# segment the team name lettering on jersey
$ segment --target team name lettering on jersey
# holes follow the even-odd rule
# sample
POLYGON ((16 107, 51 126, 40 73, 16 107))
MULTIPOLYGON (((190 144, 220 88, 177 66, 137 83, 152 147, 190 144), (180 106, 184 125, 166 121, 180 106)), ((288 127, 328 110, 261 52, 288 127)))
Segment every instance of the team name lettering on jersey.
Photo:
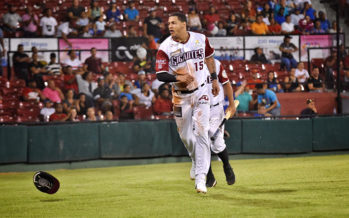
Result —
POLYGON ((177 65, 191 59, 203 59, 205 56, 204 51, 205 50, 201 48, 201 49, 189 51, 184 53, 178 54, 180 55, 172 56, 170 59, 170 65, 174 66, 178 66, 177 65))

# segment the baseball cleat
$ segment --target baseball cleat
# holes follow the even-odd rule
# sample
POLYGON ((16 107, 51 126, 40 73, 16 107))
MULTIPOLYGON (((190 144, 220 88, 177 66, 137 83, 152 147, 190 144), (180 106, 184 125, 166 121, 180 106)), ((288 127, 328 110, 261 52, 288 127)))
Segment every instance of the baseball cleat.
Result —
POLYGON ((198 183, 195 187, 195 188, 197 192, 197 193, 201 193, 206 194, 207 193, 207 189, 205 183, 203 182, 198 183))
POLYGON ((208 173, 207 176, 206 183, 206 187, 211 188, 211 187, 215 187, 217 183, 217 182, 215 178, 213 173, 208 173))
POLYGON ((235 175, 233 171, 233 170, 230 165, 226 167, 224 167, 224 171, 226 178, 227 184, 229 185, 233 185, 235 182, 235 175))

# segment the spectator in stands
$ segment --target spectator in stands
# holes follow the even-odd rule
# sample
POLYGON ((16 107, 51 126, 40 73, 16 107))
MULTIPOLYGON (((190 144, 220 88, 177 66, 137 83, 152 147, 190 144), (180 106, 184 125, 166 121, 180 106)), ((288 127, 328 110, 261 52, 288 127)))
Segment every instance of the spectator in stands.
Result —
POLYGON ((28 83, 28 87, 24 87, 23 89, 22 96, 24 101, 40 101, 41 98, 43 100, 47 98, 42 94, 42 92, 37 87, 35 80, 30 80, 28 83))
POLYGON ((311 20, 315 20, 316 16, 316 12, 312 7, 312 5, 307 2, 304 2, 304 5, 302 13, 303 13, 305 17, 308 16, 309 16, 311 20))
POLYGON ((79 120, 77 116, 77 109, 73 107, 73 109, 72 107, 68 113, 67 117, 68 117, 66 121, 73 122, 78 122, 79 120))
POLYGON ((233 13, 231 13, 231 14, 228 21, 227 22, 227 33, 230 37, 231 36, 235 35, 235 31, 238 29, 239 23, 237 19, 235 14, 233 13))
POLYGON ((311 5, 311 0, 293 0, 293 1, 295 5, 295 7, 301 9, 299 8, 304 8, 304 3, 306 2, 311 5))
POLYGON ((91 24, 93 25, 95 24, 90 23, 86 26, 82 27, 82 30, 80 34, 80 37, 86 38, 90 38, 94 36, 94 30, 93 32, 89 29, 91 24))
POLYGON ((252 78, 247 81, 248 85, 250 90, 255 90, 256 84, 262 83, 264 82, 260 79, 261 77, 257 69, 256 71, 252 72, 252 78))
POLYGON ((44 89, 45 87, 44 82, 42 76, 48 73, 44 66, 38 60, 38 54, 33 52, 31 64, 30 62, 29 67, 29 77, 34 79, 36 82, 39 89, 44 89))
POLYGON ((127 84, 125 84, 123 90, 120 94, 120 101, 124 95, 125 96, 126 96, 128 101, 133 101, 134 99, 132 94, 131 93, 131 86, 127 84))
POLYGON ((138 78, 135 82, 135 84, 134 82, 135 87, 139 88, 143 87, 144 84, 148 83, 146 76, 146 73, 142 70, 138 72, 138 78))
POLYGON ((80 6, 79 4, 79 0, 73 0, 73 3, 71 7, 67 9, 68 18, 71 20, 73 19, 76 20, 80 17, 81 17, 82 12, 86 11, 85 10, 84 7, 80 6))
POLYGON ((91 0, 90 7, 88 9, 88 13, 87 11, 88 16, 92 21, 96 21, 99 17, 103 17, 103 13, 102 9, 99 5, 98 0, 91 0))
POLYGON ((275 10, 275 6, 278 4, 278 0, 269 0, 268 3, 271 9, 274 10, 275 10))
POLYGON ((218 31, 216 35, 214 36, 226 36, 227 34, 227 30, 225 29, 224 24, 223 22, 219 21, 218 24, 218 31))
POLYGON ((59 25, 57 29, 57 33, 56 36, 58 37, 62 37, 62 39, 70 46, 68 47, 72 47, 72 44, 69 42, 68 37, 75 36, 75 37, 78 36, 78 31, 76 28, 75 30, 76 24, 77 19, 75 18, 71 18, 69 21, 63 22, 59 25))
POLYGON ((144 106, 148 108, 152 106, 153 102, 154 104, 156 99, 154 93, 151 91, 150 86, 148 83, 144 83, 142 86, 141 92, 137 94, 137 101, 136 99, 137 105, 139 105, 144 106))
POLYGON ((55 82, 53 79, 49 79, 51 80, 48 80, 48 86, 42 91, 43 95, 51 101, 55 103, 59 103, 63 101, 65 99, 63 94, 60 88, 56 87, 55 82))
POLYGON ((64 83, 64 89, 66 90, 70 90, 70 89, 74 90, 75 93, 79 93, 79 91, 75 74, 74 75, 73 70, 71 66, 67 66, 63 68, 64 78, 63 77, 64 83))
POLYGON ((291 67, 296 68, 297 66, 297 62, 294 58, 292 54, 293 53, 299 50, 298 49, 291 41, 292 37, 288 35, 286 35, 283 42, 280 46, 279 49, 282 53, 281 58, 281 63, 286 67, 287 71, 290 71, 291 67))
POLYGON ((96 121, 100 120, 100 118, 99 120, 95 113, 95 108, 93 107, 89 107, 87 110, 87 114, 86 121, 96 121))
MULTIPOLYGON (((248 87, 246 81, 244 81, 241 83, 241 87, 243 90, 243 92, 235 97, 237 98, 235 99, 239 100, 239 105, 237 109, 238 112, 248 112, 253 100, 251 94, 248 92, 250 91, 249 86, 248 87)), ((240 85, 239 83, 237 86, 240 85)))
POLYGON ((283 17, 285 17, 290 14, 291 9, 292 8, 288 6, 290 5, 288 5, 286 0, 280 0, 278 4, 277 3, 274 9, 274 13, 277 14, 281 11, 280 10, 281 8, 285 9, 281 12, 283 13, 280 13, 283 17))
MULTIPOLYGON (((109 94, 113 97, 117 97, 120 92, 121 92, 119 87, 118 84, 119 81, 122 80, 125 82, 125 78, 124 75, 119 75, 119 77, 118 78, 112 74, 107 72, 105 73, 104 74, 104 86, 107 87, 111 90, 111 94, 109 94), (122 77, 124 78, 121 78, 122 77)), ((129 84, 130 85, 132 85, 131 81, 129 84)), ((122 86, 123 88, 123 85, 122 86)))
MULTIPOLYGON (((1 61, 4 56, 5 58, 6 53, 6 49, 5 47, 3 37, 4 39, 4 34, 2 29, 0 26, 0 59, 1 61)), ((4 75, 3 74, 2 64, 0 67, 0 76, 4 75)))
POLYGON ((98 84, 97 88, 93 91, 93 97, 95 101, 97 106, 96 107, 101 109, 109 104, 110 105, 111 105, 111 101, 110 100, 112 97, 112 93, 113 93, 112 89, 108 86, 105 86, 105 81, 103 76, 98 78, 98 84))
POLYGON ((161 38, 162 35, 161 30, 164 26, 161 18, 157 16, 156 15, 156 11, 153 7, 151 10, 150 8, 150 16, 146 17, 144 21, 144 34, 145 36, 152 35, 154 36, 155 40, 156 41, 161 38))
POLYGON ((255 8, 251 0, 247 0, 246 3, 245 8, 247 12, 247 15, 248 19, 252 21, 252 22, 256 20, 256 17, 257 13, 255 8))
POLYGON ((251 58, 251 62, 258 64, 265 64, 269 63, 269 62, 266 57, 264 53, 263 54, 263 49, 259 47, 255 48, 255 53, 251 58))
POLYGON ((314 28, 314 24, 310 17, 309 16, 305 16, 305 18, 300 20, 299 23, 299 27, 301 31, 303 34, 310 33, 313 28, 314 28))
POLYGON ((97 88, 97 84, 94 80, 93 82, 93 76, 92 72, 88 71, 82 74, 76 74, 76 80, 78 85, 79 91, 79 93, 84 93, 86 96, 86 101, 91 104, 93 105, 93 91, 97 88))
MULTIPOLYGON (((120 95, 120 93, 124 92, 124 87, 126 84, 130 87, 130 91, 131 91, 133 86, 131 81, 127 80, 126 81, 126 77, 125 74, 119 73, 118 76, 118 78, 116 82, 117 87, 116 90, 117 90, 116 93, 118 95, 120 95)), ((109 84, 110 86, 111 83, 106 80, 106 84, 109 84)), ((111 77, 112 79, 112 76, 111 77)), ((107 77, 106 78, 107 80, 107 77)))
POLYGON ((87 70, 92 72, 96 74, 101 74, 104 70, 102 64, 102 59, 96 56, 97 52, 96 48, 94 47, 93 46, 90 50, 91 56, 86 59, 85 62, 86 67, 87 65, 87 70))
POLYGON ((154 104, 153 111, 158 115, 163 115, 167 116, 171 115, 173 105, 171 100, 170 93, 168 89, 161 89, 163 90, 159 90, 159 95, 154 104))
POLYGON ((105 120, 108 121, 113 121, 114 119, 113 112, 109 110, 110 111, 106 111, 104 114, 105 120))
POLYGON ((319 76, 319 68, 317 67, 313 67, 311 75, 309 79, 308 80, 308 88, 310 92, 323 92, 324 90, 324 84, 322 80, 319 76))
POLYGON ((345 68, 344 71, 343 87, 343 90, 348 91, 349 91, 349 68, 345 68))
POLYGON ((138 34, 135 28, 135 26, 131 25, 129 27, 128 26, 127 37, 138 37, 138 34))
POLYGON ((43 118, 44 121, 48 122, 51 115, 55 113, 55 108, 53 108, 53 104, 49 99, 45 99, 44 102, 44 107, 40 110, 40 114, 43 118))
POLYGON ((268 3, 265 3, 263 7, 263 11, 261 13, 264 18, 267 18, 274 17, 274 15, 273 10, 268 3))
POLYGON ((329 21, 326 17, 326 15, 323 11, 319 11, 318 16, 319 14, 319 19, 321 23, 321 29, 322 29, 326 32, 328 32, 331 26, 330 22, 329 21))
POLYGON ((105 32, 105 29, 106 23, 103 18, 103 16, 101 16, 101 18, 100 16, 96 22, 95 21, 96 29, 96 35, 99 36, 103 36, 105 32))
POLYGON ((295 68, 292 68, 289 74, 289 76, 285 77, 284 82, 284 88, 285 92, 298 92, 302 91, 301 89, 301 85, 299 83, 297 78, 295 74, 296 70, 295 68))
POLYGON ((88 25, 90 21, 87 13, 86 12, 82 12, 81 17, 79 17, 76 23, 76 25, 80 27, 81 28, 88 26, 88 25))
POLYGON ((50 56, 50 61, 45 68, 46 68, 46 71, 50 74, 57 75, 61 75, 61 66, 60 64, 56 62, 56 53, 51 53, 50 56))
POLYGON ((24 37, 36 37, 39 24, 39 20, 38 16, 34 13, 32 8, 31 6, 27 6, 27 7, 25 10, 26 13, 22 16, 23 28, 24 31, 23 34, 24 37))
POLYGON ((313 117, 317 115, 317 108, 316 108, 314 100, 310 99, 307 99, 306 101, 307 107, 301 111, 301 114, 300 114, 302 118, 311 117, 313 117))
POLYGON ((133 67, 134 72, 137 73, 140 71, 144 71, 148 73, 151 73, 152 71, 152 67, 151 62, 147 56, 147 52, 145 48, 141 47, 139 48, 138 48, 136 53, 137 55, 135 58, 134 62, 133 67))
POLYGON ((204 20, 203 20, 207 30, 212 33, 212 32, 220 20, 220 16, 219 15, 216 11, 215 7, 211 6, 213 7, 210 7, 209 13, 205 14, 204 16, 204 20))
MULTIPOLYGON (((337 33, 337 22, 335 21, 333 21, 330 30, 329 28, 329 33, 337 33)), ((339 31, 342 32, 342 30, 339 31)))
POLYGON ((279 24, 282 25, 282 23, 286 21, 284 14, 284 8, 280 8, 278 13, 274 16, 275 21, 279 24))
POLYGON ((299 23, 300 20, 304 19, 304 14, 299 13, 302 12, 298 9, 295 9, 294 13, 291 14, 291 21, 294 25, 294 26, 298 27, 299 23))
POLYGON ((139 19, 139 12, 136 8, 135 6, 135 2, 134 1, 130 1, 129 3, 129 7, 125 9, 124 14, 125 14, 125 18, 128 20, 133 21, 138 21, 139 19))
POLYGON ((326 33, 325 30, 324 31, 321 27, 321 22, 320 20, 316 20, 315 23, 314 27, 311 31, 312 34, 322 34, 326 33))
POLYGON ((105 32, 104 37, 111 38, 117 38, 122 37, 122 34, 120 30, 116 29, 116 24, 117 23, 113 22, 109 25, 109 29, 105 32))
POLYGON ((251 26, 251 30, 253 34, 260 35, 264 35, 269 34, 268 26, 263 22, 263 17, 261 14, 257 16, 256 22, 254 22, 251 26))
POLYGON ((274 116, 280 116, 281 106, 277 98, 276 94, 272 91, 268 89, 265 89, 264 85, 262 84, 258 84, 256 85, 258 97, 258 108, 259 114, 265 114, 269 113, 273 115, 274 116), (262 104, 263 106, 265 103, 265 108, 262 108, 262 104))
POLYGON ((268 29, 270 33, 271 34, 277 34, 275 35, 281 34, 281 25, 275 21, 274 17, 273 16, 269 18, 270 26, 269 24, 268 29))
POLYGON ((26 81, 28 81, 29 77, 29 65, 31 61, 31 60, 27 54, 25 52, 24 54, 24 49, 22 44, 18 44, 17 48, 17 52, 14 53, 13 58, 13 66, 15 74, 18 79, 22 79, 26 81))
POLYGON ((325 59, 324 67, 325 75, 325 80, 326 88, 329 89, 333 89, 334 87, 335 80, 334 75, 334 71, 336 71, 337 65, 337 52, 336 50, 332 50, 331 53, 331 55, 325 59))
POLYGON ((68 117, 63 111, 63 107, 61 103, 55 103, 55 113, 52 114, 49 119, 50 122, 63 122, 67 120, 68 118, 68 117))
POLYGON ((16 13, 16 7, 12 5, 8 5, 8 11, 7 13, 3 15, 3 25, 4 31, 10 34, 10 36, 14 36, 16 32, 20 30, 20 23, 22 20, 22 19, 18 13, 16 13))
POLYGON ((121 18, 121 12, 118 8, 116 2, 117 1, 112 1, 110 8, 107 10, 106 15, 107 21, 112 22, 119 22, 121 18))
POLYGON ((68 113, 71 109, 72 108, 77 106, 77 102, 74 98, 74 91, 73 89, 69 89, 66 93, 65 98, 62 103, 63 107, 65 113, 68 113))
POLYGON ((78 96, 77 103, 76 102, 77 108, 76 106, 78 114, 79 115, 86 115, 87 111, 87 108, 92 107, 93 107, 93 103, 92 105, 91 103, 86 101, 86 95, 84 93, 80 93, 78 96))
POLYGON ((297 78, 298 82, 303 83, 305 83, 309 78, 310 77, 308 71, 304 68, 304 64, 303 62, 299 62, 297 66, 297 69, 295 71, 295 77, 297 78))
POLYGON ((73 49, 69 50, 68 53, 69 57, 63 61, 63 66, 71 66, 74 72, 79 72, 83 66, 82 62, 81 62, 76 54, 76 51, 73 49))
POLYGON ((273 71, 269 71, 268 73, 267 82, 267 88, 275 92, 283 92, 283 91, 280 84, 279 83, 276 77, 275 76, 273 71))
POLYGON ((287 14, 285 22, 282 23, 281 28, 282 29, 281 33, 284 34, 292 34, 290 33, 294 32, 295 28, 294 30, 294 25, 291 21, 291 17, 292 16, 288 15, 287 14))
POLYGON ((40 21, 41 33, 43 37, 51 37, 55 36, 57 27, 58 24, 56 19, 52 16, 52 11, 50 8, 46 8, 45 10, 44 8, 44 15, 41 19, 40 21))
POLYGON ((133 108, 133 102, 135 101, 129 99, 126 95, 122 95, 120 98, 120 112, 119 119, 122 120, 134 119, 133 108))
POLYGON ((201 31, 202 27, 201 21, 199 15, 197 14, 195 9, 191 8, 189 9, 188 20, 188 27, 190 31, 201 31))

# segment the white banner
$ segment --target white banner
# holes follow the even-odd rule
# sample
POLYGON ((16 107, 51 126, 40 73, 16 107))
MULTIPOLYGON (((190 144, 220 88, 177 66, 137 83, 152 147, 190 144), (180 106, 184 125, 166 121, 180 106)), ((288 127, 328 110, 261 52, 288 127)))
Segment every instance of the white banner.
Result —
MULTIPOLYGON (((17 51, 17 46, 20 44, 24 45, 23 46, 25 51, 32 51, 31 50, 31 48, 35 46, 39 51, 42 50, 58 50, 58 42, 56 38, 11 38, 10 43, 10 51, 17 51)), ((38 59, 40 60, 44 60, 47 62, 51 61, 50 60, 50 53, 52 52, 39 52, 38 55, 38 59)), ((13 52, 10 56, 11 64, 12 60, 13 52)), ((27 55, 31 56, 31 52, 25 52, 28 54, 27 55)), ((58 54, 56 51, 57 60, 58 62, 58 54)))
MULTIPOLYGON (((258 47, 262 48, 265 55, 268 60, 272 62, 280 61, 281 53, 280 49, 279 51, 279 46, 283 43, 284 39, 284 36, 246 36, 245 39, 245 48, 248 49, 254 49, 258 47)), ((292 36, 291 42, 299 49, 299 36, 292 36)), ((255 53, 254 50, 246 50, 246 60, 250 60, 253 54, 255 53)), ((298 61, 299 61, 299 53, 298 51, 293 53, 293 57, 298 61)))
POLYGON ((219 60, 239 60, 243 59, 243 38, 244 37, 241 36, 237 37, 210 37, 208 38, 211 45, 215 50, 215 58, 219 60))

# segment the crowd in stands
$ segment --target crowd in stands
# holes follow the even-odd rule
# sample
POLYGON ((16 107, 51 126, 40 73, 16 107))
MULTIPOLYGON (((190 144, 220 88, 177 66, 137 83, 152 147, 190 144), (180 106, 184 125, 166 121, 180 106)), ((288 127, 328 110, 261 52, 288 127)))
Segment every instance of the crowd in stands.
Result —
MULTIPOLYGON (((18 116, 17 121, 43 121, 50 122, 75 121, 122 120, 150 118, 155 119, 172 118, 171 85, 155 80, 154 67, 150 54, 144 56, 144 51, 157 49, 157 42, 167 33, 164 17, 169 8, 157 5, 147 8, 147 16, 142 16, 138 9, 145 7, 139 2, 130 1, 121 6, 114 0, 110 1, 108 8, 100 5, 101 1, 94 0, 86 7, 78 0, 73 0, 71 5, 65 9, 65 16, 55 16, 53 8, 44 8, 41 14, 30 6, 26 7, 25 12, 21 15, 16 12, 16 7, 8 5, 8 12, 2 16, 2 27, 0 31, 0 40, 4 37, 61 37, 72 47, 69 37, 128 37, 145 36, 149 40, 139 51, 135 59, 131 64, 131 74, 120 71, 110 72, 107 64, 103 63, 95 48, 91 48, 90 56, 82 62, 78 57, 79 51, 72 49, 68 50, 68 58, 57 63, 56 53, 52 53, 49 60, 39 60, 37 49, 33 46, 30 57, 23 49, 23 45, 18 45, 17 51, 13 56, 13 70, 17 80, 12 82, 0 76, 0 87, 4 97, 0 97, 0 105, 16 99, 17 103, 0 108, 0 122, 7 121, 15 113, 23 113, 28 116, 18 116), (157 15, 160 11, 162 16, 157 15)), ((314 66, 309 73, 302 62, 297 62, 291 54, 298 51, 297 46, 291 43, 289 34, 316 34, 337 32, 335 23, 327 20, 325 13, 321 11, 317 12, 312 8, 310 0, 285 0, 253 1, 239 1, 244 7, 240 10, 229 10, 228 14, 216 9, 213 4, 208 6, 207 12, 200 10, 202 2, 186 1, 189 30, 202 32, 210 36, 285 34, 284 41, 280 46, 281 62, 277 70, 254 71, 247 68, 250 63, 262 66, 272 65, 263 53, 263 49, 257 47, 251 60, 241 61, 251 77, 241 76, 235 82, 234 77, 230 78, 234 84, 235 96, 240 102, 238 112, 255 111, 257 116, 280 116, 280 104, 274 94, 280 92, 321 92, 335 89, 337 52, 333 51, 321 66, 314 66), (276 73, 279 69, 286 73, 282 76, 276 73)), ((348 56, 343 45, 340 55, 343 89, 349 90, 349 66, 346 61, 348 56)))

